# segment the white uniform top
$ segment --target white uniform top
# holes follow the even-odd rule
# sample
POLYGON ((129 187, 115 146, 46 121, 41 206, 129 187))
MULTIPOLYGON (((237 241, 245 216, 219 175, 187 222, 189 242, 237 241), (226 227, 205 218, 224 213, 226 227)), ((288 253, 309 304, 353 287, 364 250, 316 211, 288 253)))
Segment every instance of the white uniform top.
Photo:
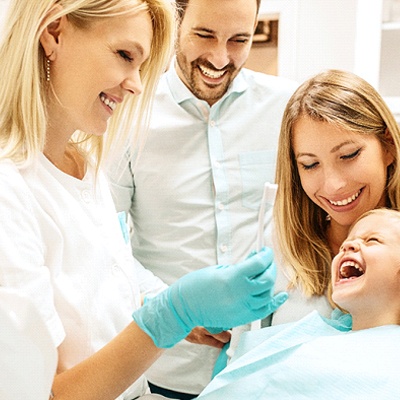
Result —
MULTIPOLYGON (((277 146, 283 110, 290 96, 298 85, 294 82, 281 78, 243 69, 234 80, 226 94, 211 107, 204 101, 197 99, 178 77, 175 68, 171 67, 162 77, 156 94, 148 138, 134 170, 135 159, 131 162, 130 167, 115 172, 112 190, 118 211, 130 211, 134 225, 134 233, 132 237, 133 254, 143 265, 169 284, 189 272, 209 265, 234 263, 246 257, 257 245, 258 217, 265 182, 274 182, 277 146)), ((199 393, 210 380, 218 350, 208 346, 192 344, 185 341, 169 350, 146 372, 150 382, 165 388, 188 393, 199 393)))
MULTIPOLYGON (((130 251, 124 241, 105 177, 100 172, 96 181, 94 169, 89 166, 84 178, 80 181, 60 171, 41 154, 39 159, 28 168, 20 170, 10 161, 0 162, 0 277, 0 286, 13 287, 30 298, 40 313, 58 349, 59 358, 58 371, 62 372, 87 358, 106 344, 132 321, 131 314, 140 305, 139 280, 148 278, 149 272, 142 272, 144 276, 136 277, 140 265, 135 264, 130 251)), ((145 392, 147 383, 142 376, 121 399, 131 399, 145 392)))
POLYGON ((25 297, 14 291, 0 287, 0 399, 5 400, 25 399, 34 400, 44 400, 49 398, 57 363, 57 353, 46 327, 37 311, 33 306, 29 298, 25 297))

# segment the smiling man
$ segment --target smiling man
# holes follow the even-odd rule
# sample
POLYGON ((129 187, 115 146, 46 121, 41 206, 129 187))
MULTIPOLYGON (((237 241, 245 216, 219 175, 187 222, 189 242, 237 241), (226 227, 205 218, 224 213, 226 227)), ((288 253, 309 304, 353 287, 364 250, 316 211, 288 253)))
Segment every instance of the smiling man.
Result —
MULTIPOLYGON (((259 212, 265 182, 274 182, 277 144, 283 110, 297 84, 285 79, 256 72, 243 68, 249 54, 256 25, 260 0, 176 0, 179 14, 175 57, 159 84, 153 108, 149 134, 137 166, 135 154, 128 154, 126 163, 119 163, 120 169, 112 175, 115 202, 118 210, 130 213, 134 224, 132 240, 133 255, 148 269, 169 284, 190 271, 214 264, 227 264, 245 257, 256 248, 259 212)), ((202 329, 198 329, 175 349, 169 351, 146 373, 154 391, 177 399, 191 399, 197 395, 211 379, 213 369, 221 347, 231 338, 228 331, 214 336, 202 329)))
POLYGON ((204 100, 211 106, 223 97, 234 79, 240 72, 248 57, 256 24, 256 15, 259 2, 245 0, 216 2, 196 0, 186 1, 186 6, 181 3, 181 7, 187 7, 183 14, 179 28, 176 56, 176 68, 179 77, 182 81, 198 99, 204 100), (229 6, 229 11, 227 8, 223 3, 229 6), (210 10, 211 2, 213 6, 210 10))

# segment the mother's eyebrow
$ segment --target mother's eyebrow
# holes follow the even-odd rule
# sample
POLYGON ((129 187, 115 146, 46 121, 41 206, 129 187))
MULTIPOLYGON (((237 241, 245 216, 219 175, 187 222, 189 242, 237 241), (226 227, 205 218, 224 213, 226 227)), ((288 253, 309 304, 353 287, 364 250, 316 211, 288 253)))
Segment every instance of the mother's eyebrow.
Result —
POLYGON ((346 141, 345 141, 341 143, 336 146, 335 146, 331 149, 330 153, 333 153, 339 150, 340 150, 340 148, 348 144, 351 144, 356 143, 352 140, 348 140, 346 141))
MULTIPOLYGON (((349 144, 353 144, 356 143, 352 140, 347 140, 333 147, 330 151, 330 153, 334 153, 341 149, 344 146, 349 144)), ((312 153, 304 152, 296 154, 296 158, 297 158, 301 156, 305 156, 316 157, 316 155, 312 153)))

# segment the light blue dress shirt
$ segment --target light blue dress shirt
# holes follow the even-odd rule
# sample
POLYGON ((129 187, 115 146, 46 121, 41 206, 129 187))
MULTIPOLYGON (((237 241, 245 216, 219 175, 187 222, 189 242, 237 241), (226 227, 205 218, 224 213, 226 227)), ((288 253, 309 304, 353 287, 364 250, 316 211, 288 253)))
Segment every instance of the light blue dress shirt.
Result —
MULTIPOLYGON (((132 242, 134 256, 146 267, 169 284, 189 272, 209 265, 234 263, 244 258, 256 247, 260 205, 265 182, 274 182, 277 145, 283 111, 289 98, 298 85, 292 81, 243 69, 234 80, 226 94, 211 107, 204 101, 197 99, 178 77, 175 68, 171 67, 163 76, 159 85, 154 103, 148 137, 134 171, 135 159, 130 160, 130 167, 115 172, 112 189, 118 211, 129 211, 134 223, 132 242)), ((177 391, 199 393, 211 377, 213 366, 218 353, 217 349, 182 342, 178 347, 168 350, 148 373, 151 383, 177 391)))

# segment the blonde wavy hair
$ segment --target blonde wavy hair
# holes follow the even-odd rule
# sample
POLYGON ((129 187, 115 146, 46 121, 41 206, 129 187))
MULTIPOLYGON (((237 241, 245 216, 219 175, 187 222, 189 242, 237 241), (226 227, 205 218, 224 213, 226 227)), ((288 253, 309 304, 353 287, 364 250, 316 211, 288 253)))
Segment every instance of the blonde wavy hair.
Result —
POLYGON ((400 213, 398 210, 390 209, 383 207, 375 209, 371 210, 370 210, 364 213, 354 221, 352 225, 349 227, 349 231, 360 221, 365 218, 369 216, 374 215, 384 218, 390 219, 394 222, 396 222, 396 226, 400 228, 400 213))
POLYGON ((400 209, 400 172, 398 166, 400 155, 400 129, 394 117, 382 98, 374 88, 364 80, 350 72, 335 70, 329 70, 321 73, 303 83, 292 96, 286 107, 281 128, 278 151, 276 177, 278 191, 274 211, 278 243, 284 263, 292 268, 292 285, 301 287, 306 295, 325 295, 330 287, 330 268, 333 255, 328 244, 327 235, 327 214, 308 197, 302 187, 293 150, 293 126, 300 117, 306 116, 316 121, 322 121, 359 134, 376 136, 384 147, 392 154, 394 161, 388 168, 387 177, 387 204, 389 208, 400 209))
POLYGON ((38 153, 43 151, 46 137, 46 84, 45 55, 39 40, 43 31, 47 25, 64 15, 79 29, 88 29, 94 21, 143 11, 147 11, 151 17, 153 32, 150 55, 141 68, 141 77, 144 90, 140 96, 127 96, 122 107, 118 107, 109 122, 107 134, 99 137, 83 132, 76 132, 71 139, 78 147, 94 157, 98 165, 105 154, 125 144, 129 135, 132 131, 133 119, 136 128, 132 139, 133 143, 140 140, 140 132, 148 119, 154 92, 160 76, 165 70, 170 60, 173 49, 175 14, 174 5, 168 0, 59 0, 55 1, 43 0, 14 0, 10 6, 3 34, 3 39, 0 49, 0 74, 2 78, 0 86, 0 158, 10 158, 19 165, 27 165, 38 153), (57 3, 60 7, 58 13, 49 13, 57 3))

